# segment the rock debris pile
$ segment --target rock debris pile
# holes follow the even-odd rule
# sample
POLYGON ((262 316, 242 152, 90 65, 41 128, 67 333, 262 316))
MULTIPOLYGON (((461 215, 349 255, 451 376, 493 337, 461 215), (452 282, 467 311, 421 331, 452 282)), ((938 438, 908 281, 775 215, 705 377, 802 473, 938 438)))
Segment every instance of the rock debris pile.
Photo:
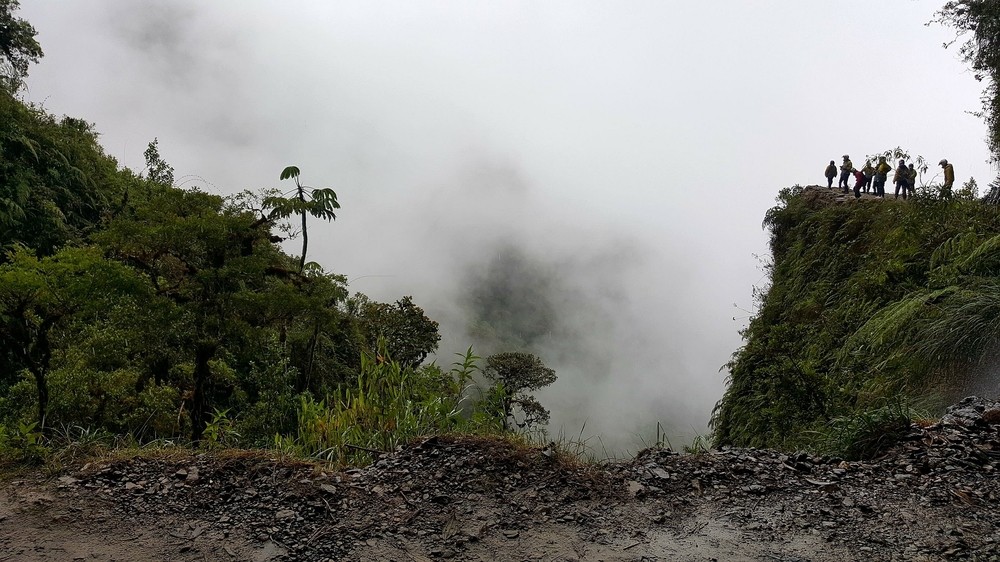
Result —
POLYGON ((327 473, 310 464, 279 461, 260 455, 231 454, 120 460, 86 467, 60 480, 61 492, 102 497, 140 521, 180 515, 191 522, 177 533, 188 553, 197 551, 199 536, 238 533, 260 544, 259 560, 584 560, 651 560, 733 558, 780 560, 1000 560, 1000 487, 996 474, 1000 461, 1000 403, 971 397, 950 408, 937 424, 915 424, 889 452, 877 460, 861 461, 762 450, 726 448, 699 454, 681 454, 665 449, 646 449, 629 461, 587 466, 567 459, 549 448, 530 448, 490 439, 467 437, 432 437, 379 459, 367 468, 327 473), (546 554, 543 547, 564 540, 572 547, 546 554))

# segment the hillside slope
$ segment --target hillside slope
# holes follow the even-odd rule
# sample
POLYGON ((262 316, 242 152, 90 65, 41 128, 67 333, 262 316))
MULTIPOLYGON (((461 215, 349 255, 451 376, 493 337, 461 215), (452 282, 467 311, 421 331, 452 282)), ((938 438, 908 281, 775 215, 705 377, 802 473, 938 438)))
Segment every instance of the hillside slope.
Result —
POLYGON ((771 234, 770 284, 760 294, 757 313, 743 333, 745 344, 731 359, 729 387, 714 412, 713 425, 717 444, 823 449, 854 456, 871 455, 884 433, 904 429, 915 412, 940 413, 940 407, 974 390, 996 395, 996 382, 990 375, 1000 330, 1000 210, 960 190, 954 198, 941 199, 930 189, 907 200, 844 197, 838 191, 815 187, 784 189, 763 222, 771 234))

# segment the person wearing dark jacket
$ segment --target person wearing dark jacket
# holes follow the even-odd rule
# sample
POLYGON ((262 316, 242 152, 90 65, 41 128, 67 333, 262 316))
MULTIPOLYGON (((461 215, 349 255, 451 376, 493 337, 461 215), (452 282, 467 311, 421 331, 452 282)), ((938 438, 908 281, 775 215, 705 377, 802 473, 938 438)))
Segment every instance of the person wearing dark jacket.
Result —
POLYGON ((898 166, 895 171, 894 177, 895 191, 895 198, 899 198, 900 192, 902 189, 902 196, 905 201, 907 198, 907 187, 909 174, 909 170, 906 165, 904 160, 901 159, 898 166))
POLYGON ((832 159, 825 171, 825 176, 827 180, 828 185, 828 189, 832 188, 832 182, 837 175, 837 167, 832 159))

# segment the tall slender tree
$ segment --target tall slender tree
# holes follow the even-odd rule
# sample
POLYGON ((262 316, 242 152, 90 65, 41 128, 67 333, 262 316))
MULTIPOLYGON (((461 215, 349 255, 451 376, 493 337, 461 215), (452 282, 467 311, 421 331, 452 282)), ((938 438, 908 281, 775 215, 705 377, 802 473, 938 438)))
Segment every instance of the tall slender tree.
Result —
POLYGON ((288 166, 280 173, 280 180, 293 179, 295 183, 295 190, 288 196, 276 196, 265 198, 264 205, 272 209, 270 215, 271 219, 284 219, 293 214, 301 215, 302 241, 302 252, 299 263, 299 273, 303 271, 305 265, 308 246, 307 214, 325 220, 336 220, 335 210, 340 208, 336 193, 330 188, 314 188, 302 185, 299 179, 300 171, 297 166, 288 166))

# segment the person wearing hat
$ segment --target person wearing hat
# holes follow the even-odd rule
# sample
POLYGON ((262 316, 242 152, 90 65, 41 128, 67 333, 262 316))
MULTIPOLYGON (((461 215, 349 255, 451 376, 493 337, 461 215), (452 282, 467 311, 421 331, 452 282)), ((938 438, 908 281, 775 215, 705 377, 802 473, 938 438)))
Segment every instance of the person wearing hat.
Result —
POLYGON ((885 184, 887 180, 887 174, 892 168, 887 162, 885 156, 880 156, 879 161, 875 169, 875 174, 874 185, 875 195, 883 199, 885 195, 885 184))
POLYGON ((942 159, 938 164, 944 169, 944 183, 942 187, 942 195, 950 195, 955 179, 953 165, 946 159, 942 159))
POLYGON ((861 170, 865 177, 864 192, 867 193, 871 192, 875 171, 875 169, 872 165, 870 159, 866 161, 865 165, 861 170))
POLYGON ((827 180, 828 185, 828 189, 832 188, 832 182, 837 175, 837 167, 832 159, 825 171, 825 176, 827 180))
POLYGON ((854 167, 848 155, 843 155, 843 162, 840 167, 841 173, 838 185, 845 192, 849 192, 849 180, 853 172, 854 167))

